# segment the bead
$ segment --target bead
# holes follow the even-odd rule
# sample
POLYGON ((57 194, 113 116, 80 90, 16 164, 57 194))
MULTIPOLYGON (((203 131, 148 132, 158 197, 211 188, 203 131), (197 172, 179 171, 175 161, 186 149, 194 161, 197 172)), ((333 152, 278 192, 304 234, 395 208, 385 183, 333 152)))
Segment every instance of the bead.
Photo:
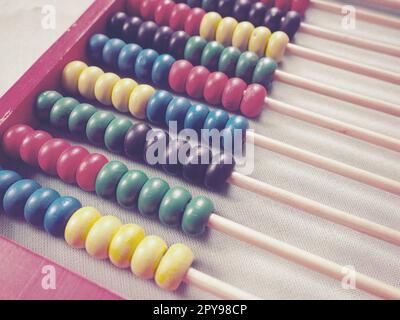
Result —
POLYGON ((217 11, 217 7, 218 3, 214 0, 202 0, 202 4, 201 6, 204 10, 208 12, 213 11, 217 11))
POLYGON ((233 171, 235 166, 235 162, 233 156, 228 153, 222 153, 214 157, 211 164, 207 169, 205 176, 204 185, 209 189, 221 189, 225 185, 227 180, 231 175, 233 171))
POLYGON ((194 36, 189 38, 188 42, 186 44, 184 52, 184 59, 188 60, 190 62, 194 65, 199 65, 201 61, 202 52, 207 44, 206 40, 198 36, 194 36))
POLYGON ((240 22, 235 29, 235 30, 232 37, 232 45, 237 48, 242 52, 247 50, 249 41, 251 35, 254 30, 254 26, 250 22, 244 21, 245 22, 240 22))
POLYGON ((146 107, 149 100, 151 96, 155 93, 155 89, 149 85, 141 84, 136 87, 131 94, 129 102, 129 110, 131 114, 135 117, 139 119, 145 119, 146 115, 146 107))
POLYGON ((283 19, 280 30, 288 35, 289 39, 292 39, 298 30, 300 26, 301 21, 301 17, 300 14, 295 11, 289 11, 283 19))
POLYGON ((184 52, 186 44, 189 38, 189 36, 186 32, 182 31, 176 31, 171 36, 169 45, 168 52, 172 55, 177 59, 182 59, 184 55, 184 52))
POLYGON ((37 98, 36 103, 34 107, 34 113, 38 120, 45 122, 49 122, 50 114, 50 112, 52 108, 57 101, 63 97, 61 94, 56 91, 45 91, 40 94, 37 98))
POLYGON ((278 8, 276 7, 272 7, 274 8, 269 9, 265 17, 263 25, 267 27, 271 32, 275 32, 279 30, 281 24, 281 20, 283 16, 283 12, 278 8))
POLYGON ((120 268, 126 268, 130 267, 132 257, 139 243, 143 240, 145 236, 145 232, 143 228, 137 225, 133 224, 128 224, 121 227, 113 237, 108 249, 110 261, 116 266, 120 268))
POLYGON ((190 13, 191 9, 188 5, 183 3, 180 3, 175 5, 171 12, 169 20, 169 26, 174 30, 182 30, 184 27, 185 21, 188 14, 190 13))
POLYGON ((109 255, 109 247, 112 240, 122 226, 121 221, 117 217, 111 216, 103 216, 95 222, 90 230, 87 235, 85 243, 85 247, 88 254, 93 257, 97 259, 107 259, 109 255))
POLYGON ((86 127, 86 136, 89 141, 94 144, 99 145, 104 145, 104 140, 105 132, 110 123, 116 118, 111 112, 105 111, 97 111, 89 120, 86 127))
POLYGON ((305 12, 307 9, 310 3, 310 0, 292 0, 291 3, 291 10, 298 12, 301 16, 304 16, 305 12))
POLYGON ((147 118, 151 123, 156 124, 160 124, 164 123, 165 119, 165 115, 168 105, 174 97, 167 91, 161 90, 157 90, 151 97, 147 105, 146 114, 147 118))
POLYGON ((133 123, 129 119, 123 118, 115 118, 107 127, 105 131, 104 138, 104 143, 108 150, 115 153, 121 153, 123 150, 124 142, 127 131, 132 127, 133 123))
POLYGON ((280 62, 282 59, 285 53, 286 48, 289 41, 289 38, 287 34, 281 31, 277 31, 272 34, 267 48, 266 55, 271 58, 278 62, 280 62))
POLYGON ((164 26, 168 25, 170 16, 172 11, 176 5, 174 1, 168 0, 163 0, 158 3, 158 4, 155 9, 154 15, 154 19, 157 24, 163 26, 164 26))
POLYGON ((121 72, 128 74, 132 74, 133 72, 137 57, 142 50, 143 50, 139 45, 130 43, 126 45, 122 48, 118 57, 118 70, 121 72))
POLYGON ((14 125, 6 131, 2 138, 2 148, 5 154, 9 157, 16 159, 20 159, 20 147, 23 141, 26 136, 34 131, 32 128, 26 125, 14 125))
POLYGON ((116 198, 118 203, 123 207, 129 209, 133 208, 136 206, 139 194, 145 184, 148 180, 147 175, 143 171, 135 170, 130 170, 124 174, 118 184, 116 191, 116 198))
POLYGON ((80 104, 74 108, 69 117, 68 122, 68 128, 70 132, 76 135, 82 135, 86 133, 86 127, 87 123, 90 118, 97 110, 95 107, 89 104, 80 104))
POLYGON ((248 128, 249 128, 249 121, 245 117, 237 115, 233 115, 228 121, 223 132, 223 139, 222 139, 224 150, 227 151, 233 152, 235 145, 239 142, 243 143, 245 141, 248 128))
POLYGON ((155 61, 153 65, 151 77, 154 84, 155 85, 160 87, 164 87, 168 86, 168 79, 171 68, 173 64, 176 61, 171 55, 167 54, 161 54, 155 61))
POLYGON ((44 227, 47 232, 56 237, 62 237, 64 234, 65 228, 72 214, 82 207, 81 203, 75 198, 71 197, 59 197, 49 206, 45 214, 44 221, 44 227))
POLYGON ((140 7, 143 0, 127 0, 126 6, 127 12, 130 15, 136 15, 140 14, 140 7))
POLYGON ((130 96, 133 91, 137 86, 137 82, 133 80, 128 78, 124 78, 117 81, 112 89, 111 100, 112 105, 119 111, 122 112, 128 112, 129 110, 129 100, 130 96))
POLYGON ((292 0, 275 0, 275 6, 277 7, 284 12, 286 12, 290 9, 292 0))
POLYGON ((20 156, 23 161, 28 164, 32 166, 38 166, 38 153, 43 144, 53 138, 48 132, 37 130, 39 131, 34 131, 27 135, 23 140, 20 147, 20 156))
POLYGON ((95 191, 96 178, 101 169, 108 163, 108 159, 100 154, 94 153, 88 155, 81 163, 77 170, 76 175, 76 179, 78 186, 82 189, 86 191, 91 192, 95 191))
POLYGON ((202 0, 189 0, 185 1, 191 8, 201 7, 202 3, 202 0))
POLYGON ((206 68, 202 66, 199 66, 192 68, 189 73, 186 80, 186 86, 185 90, 188 96, 192 98, 199 99, 203 97, 204 86, 205 86, 207 80, 209 75, 210 75, 210 71, 206 68))
POLYGON ((155 61, 158 57, 159 56, 157 52, 151 49, 145 49, 140 52, 136 60, 135 67, 135 74, 138 79, 142 81, 150 81, 151 79, 151 74, 153 65, 155 61))
POLYGON ((38 156, 38 163, 40 168, 46 173, 52 175, 57 175, 57 161, 61 154, 67 149, 71 146, 69 142, 65 140, 61 139, 52 139, 41 145, 43 146, 39 149, 38 156))
POLYGON ((154 14, 157 4, 158 6, 159 0, 143 0, 141 5, 140 8, 140 13, 144 20, 150 20, 154 19, 154 14))
POLYGON ((255 28, 250 37, 248 48, 249 51, 253 52, 258 55, 256 56, 262 57, 264 56, 271 33, 269 29, 265 27, 259 27, 255 28))
POLYGON ((70 218, 65 228, 64 237, 69 246, 73 247, 78 249, 85 248, 85 243, 89 232, 93 226, 102 216, 96 208, 90 207, 83 207, 76 211, 70 218))
POLYGON ((219 0, 218 2, 217 9, 218 13, 222 15, 221 16, 225 17, 232 16, 233 8, 236 2, 236 0, 219 0))
POLYGON ((182 166, 182 173, 184 178, 190 182, 199 184, 203 182, 205 173, 208 166, 210 162, 212 157, 211 150, 205 147, 201 146, 196 146, 190 150, 189 156, 185 162, 182 166))
POLYGON ((189 62, 185 60, 179 60, 175 62, 174 62, 170 70, 169 76, 168 79, 169 85, 171 89, 178 93, 184 93, 186 88, 186 82, 188 75, 193 67, 193 65, 189 62))
POLYGON ((169 138, 170 140, 169 134, 165 131, 161 129, 154 129, 149 132, 145 145, 144 150, 144 156, 143 158, 146 164, 153 166, 165 163, 167 148, 168 150, 169 138))
POLYGON ((139 29, 143 22, 143 20, 136 16, 132 16, 134 17, 129 17, 124 24, 122 30, 122 38, 127 42, 137 42, 137 36, 139 29))
POLYGON ((122 49, 126 44, 125 42, 119 39, 109 39, 111 40, 107 41, 103 49, 103 56, 102 54, 103 63, 107 66, 112 68, 116 68, 118 65, 118 57, 122 49))
POLYGON ((140 242, 135 251, 132 258, 131 263, 131 271, 138 277, 142 279, 152 279, 160 262, 161 259, 167 250, 167 246, 165 242, 160 238, 156 236, 147 236, 140 242))
POLYGON ((158 211, 161 202, 164 196, 169 189, 169 186, 167 182, 159 178, 150 178, 144 185, 139 194, 138 201, 138 206, 139 212, 143 215, 147 216, 151 216, 155 215, 158 211))
POLYGON ((170 40, 174 32, 170 27, 166 26, 163 26, 159 28, 155 34, 153 42, 153 48, 159 53, 164 53, 168 52, 170 40))
POLYGON ((122 31, 123 26, 126 21, 128 17, 126 13, 124 12, 116 12, 109 21, 107 27, 108 32, 111 36, 116 37, 120 36, 122 31))
POLYGON ((125 164, 118 161, 111 161, 104 165, 103 167, 99 172, 96 179, 95 187, 97 195, 103 198, 113 198, 115 195, 117 186, 122 177, 128 170, 125 164))
POLYGON ((255 2, 257 3, 253 3, 251 7, 249 12, 248 21, 252 23, 252 24, 256 26, 260 26, 263 24, 264 18, 266 14, 267 10, 267 6, 260 2, 255 2))
POLYGON ((229 119, 229 115, 226 111, 222 110, 213 110, 211 111, 210 111, 204 123, 204 127, 203 128, 207 130, 217 129, 219 131, 218 132, 223 130, 226 124, 229 119))
POLYGON ((136 123, 130 128, 129 128, 126 134, 124 142, 124 151, 126 155, 132 158, 143 158, 144 147, 146 142, 147 135, 151 128, 148 124, 144 123, 136 123))
POLYGON ((260 114, 265 98, 267 94, 266 89, 262 86, 258 84, 252 84, 247 87, 245 92, 241 103, 240 110, 245 117, 256 117, 260 114))
POLYGON ((225 87, 223 92, 221 101, 224 108, 230 111, 236 111, 239 109, 242 98, 245 90, 246 90, 247 86, 246 82, 239 78, 230 78, 227 83, 225 87))
POLYGON ((191 10, 187 16, 186 19, 184 27, 184 31, 190 36, 198 35, 200 32, 200 26, 204 16, 206 13, 202 8, 196 7, 191 10))
POLYGON ((156 32, 159 26, 152 21, 146 21, 141 24, 138 30, 137 35, 137 40, 138 44, 145 48, 147 48, 151 47, 156 32))
POLYGON ((14 171, 8 170, 0 170, 0 207, 3 208, 3 199, 5 194, 11 185, 12 185, 18 181, 23 179, 19 174, 14 171))
POLYGON ((50 112, 50 122, 54 127, 66 130, 68 126, 68 123, 69 117, 72 111, 79 103, 78 101, 73 98, 67 97, 66 98, 62 98, 57 101, 54 105, 50 112))
POLYGON ((252 1, 250 0, 237 0, 233 8, 232 15, 235 18, 239 21, 244 21, 248 20, 250 10, 252 3, 252 1))
POLYGON ((218 64, 219 58, 221 54, 224 49, 224 46, 216 41, 210 41, 205 47, 202 53, 201 60, 201 64, 209 70, 212 71, 216 71, 218 68, 218 64))
POLYGON ((208 198, 201 196, 196 196, 190 201, 185 210, 182 221, 181 227, 184 232, 190 235, 199 235, 203 233, 208 222, 210 214, 214 211, 214 205, 208 198))
POLYGON ((105 73, 100 68, 93 66, 91 66, 82 71, 82 72, 78 80, 78 89, 80 94, 85 98, 90 100, 94 100, 95 98, 95 87, 97 80, 105 73))
POLYGON ((206 14, 205 14, 202 20, 200 25, 199 34, 200 36, 208 41, 213 41, 215 38, 216 31, 219 23, 221 22, 222 18, 218 13, 214 12, 210 12, 206 14))
POLYGON ((94 34, 89 40, 87 50, 89 56, 92 61, 96 63, 101 63, 103 58, 103 49, 105 45, 110 39, 106 35, 102 34, 94 34))
MULTIPOLYGON (((180 174, 182 169, 182 164, 180 160, 179 162, 179 154, 182 149, 186 149, 185 151, 190 149, 190 144, 185 140, 178 140, 174 139, 169 143, 166 155, 166 160, 165 164, 162 165, 163 170, 167 173, 171 175, 175 175, 176 176, 180 174)), ((186 155, 186 152, 182 153, 186 155)))
POLYGON ((7 216, 16 217, 23 217, 24 213, 24 208, 27 201, 30 196, 37 190, 41 188, 40 184, 33 180, 27 179, 23 179, 17 181, 8 188, 4 195, 3 200, 3 206, 4 212, 7 216))
POLYGON ((194 256, 191 250, 186 246, 182 244, 173 244, 168 250, 162 258, 156 271, 155 280, 158 286, 163 289, 169 291, 173 291, 177 289, 180 285, 193 262, 194 256))
POLYGON ((61 180, 67 183, 76 183, 76 174, 77 170, 84 158, 85 158, 89 155, 89 151, 83 147, 77 146, 72 146, 64 151, 60 156, 57 161, 57 173, 61 180))
POLYGON ((254 69, 252 82, 260 84, 264 86, 264 87, 268 87, 269 85, 273 80, 275 71, 277 68, 277 63, 272 59, 267 57, 263 57, 265 58, 260 59, 257 64, 255 69, 254 69))
POLYGON ((100 76, 96 82, 94 90, 96 99, 102 104, 107 106, 111 106, 112 104, 112 94, 113 88, 118 81, 121 80, 119 76, 113 73, 104 73, 104 74, 100 76))
POLYGON ((229 77, 233 77, 235 73, 237 62, 241 54, 240 50, 234 47, 226 47, 222 52, 219 61, 218 66, 218 70, 224 73, 229 77))
POLYGON ((183 97, 180 97, 172 99, 167 108, 165 116, 165 123, 169 128, 172 124, 169 122, 176 122, 177 128, 180 131, 182 128, 183 130, 184 120, 189 109, 192 105, 190 101, 187 99, 183 97))
POLYGON ((222 94, 225 86, 228 80, 228 78, 224 73, 220 72, 212 72, 207 79, 206 85, 205 85, 203 94, 205 99, 208 103, 217 105, 221 103, 222 94))
MULTIPOLYGON (((82 72, 87 68, 88 68, 88 65, 81 61, 72 61, 65 66, 62 73, 61 84, 62 82, 62 87, 69 93, 74 95, 78 94, 78 80, 82 72)), ((53 105, 55 102, 54 100, 53 105)))
POLYGON ((27 222, 35 226, 42 227, 44 223, 44 220, 46 212, 49 207, 54 201, 60 197, 59 193, 53 189, 45 188, 41 188, 33 192, 27 200, 24 209, 24 217, 27 222))
POLYGON ((238 24, 237 20, 231 17, 224 17, 218 25, 218 27, 216 31, 216 35, 215 40, 220 43, 225 47, 231 46, 232 44, 232 39, 234 31, 238 24))
POLYGON ((188 204, 192 197, 192 195, 185 188, 179 187, 174 187, 167 191, 167 192, 163 198, 160 205, 159 212, 159 218, 162 223, 173 226, 180 224, 186 205, 188 204))
POLYGON ((205 120, 207 117, 209 113, 209 108, 206 106, 202 104, 195 104, 190 107, 185 117, 184 124, 184 128, 186 129, 190 129, 194 130, 199 133, 202 128, 203 128, 205 120))
POLYGON ((244 80, 245 82, 250 83, 252 79, 253 75, 253 72, 258 61, 258 56, 253 52, 248 51, 243 53, 242 53, 239 58, 236 68, 235 75, 240 78, 244 80))

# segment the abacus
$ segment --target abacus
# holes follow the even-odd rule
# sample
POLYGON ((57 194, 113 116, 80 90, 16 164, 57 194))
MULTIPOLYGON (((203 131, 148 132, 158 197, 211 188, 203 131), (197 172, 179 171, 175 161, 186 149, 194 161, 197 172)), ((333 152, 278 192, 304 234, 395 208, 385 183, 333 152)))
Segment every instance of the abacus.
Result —
MULTIPOLYGON (((322 156, 253 132, 247 118, 257 118, 264 107, 399 153, 400 141, 385 135, 295 107, 268 97, 274 79, 331 97, 397 116, 400 109, 397 105, 321 84, 278 70, 286 50, 294 54, 379 79, 400 85, 400 79, 397 74, 312 51, 290 43, 298 29, 307 33, 307 24, 301 22, 309 1, 276 1, 276 9, 271 1, 189 1, 178 4, 170 0, 97 0, 80 19, 28 72, 1 101, 1 105, 10 105, 10 110, 2 110, 4 120, 0 127, 2 138, 2 152, 10 159, 22 162, 68 184, 77 185, 85 192, 94 192, 105 201, 115 201, 125 210, 137 210, 142 216, 150 218, 158 217, 162 224, 172 227, 180 226, 186 236, 201 237, 210 228, 338 280, 342 277, 343 266, 268 236, 261 229, 257 231, 219 215, 209 197, 192 195, 185 187, 171 185, 163 178, 149 178, 145 171, 130 168, 135 160, 171 175, 181 175, 188 182, 218 192, 228 183, 398 246, 400 242, 399 231, 301 196, 237 172, 229 146, 235 134, 258 146, 396 195, 400 195, 400 183, 395 180, 322 156), (217 152, 199 144, 193 147, 185 140, 172 141, 167 131, 156 127, 167 127, 174 120, 179 129, 216 130, 222 133, 221 145, 217 152), (92 153, 84 147, 53 136, 46 127, 59 134, 67 134, 73 140, 80 140, 124 157, 126 162, 111 160, 101 152, 92 153), (151 163, 146 153, 160 140, 166 143, 166 163, 159 165, 151 163), (187 163, 171 164, 169 156, 185 148, 192 154, 187 163), (204 156, 213 162, 205 164, 198 162, 204 156), (137 120, 120 117, 121 113, 129 114, 137 120), (114 107, 114 112, 102 109, 114 107)), ((164 240, 155 236, 145 236, 143 228, 131 223, 124 225, 115 216, 103 216, 93 207, 83 207, 75 197, 62 197, 56 190, 41 187, 35 180, 23 179, 16 171, 0 170, 0 193, 4 212, 7 216, 22 217, 31 224, 42 227, 53 236, 63 238, 73 248, 85 248, 89 255, 99 259, 109 259, 118 268, 129 268, 141 279, 154 279, 161 289, 174 291, 185 281, 222 298, 233 299, 256 299, 260 298, 192 268, 193 254, 185 244, 176 244, 168 248, 164 240)), ((400 299, 400 289, 356 271, 357 288, 383 298, 400 299)), ((360 40, 353 44, 398 56, 399 50, 388 45, 360 40)))

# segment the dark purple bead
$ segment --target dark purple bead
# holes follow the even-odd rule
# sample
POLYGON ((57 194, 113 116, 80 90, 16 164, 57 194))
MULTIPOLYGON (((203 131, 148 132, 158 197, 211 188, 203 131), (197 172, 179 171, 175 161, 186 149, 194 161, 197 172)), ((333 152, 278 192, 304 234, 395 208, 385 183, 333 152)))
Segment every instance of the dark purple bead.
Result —
POLYGON ((177 31, 172 34, 170 40, 168 52, 170 54, 177 59, 182 59, 184 56, 184 52, 186 44, 189 38, 189 36, 186 32, 182 31, 177 31))
POLYGON ((124 24, 122 28, 122 37, 126 42, 135 43, 137 42, 137 36, 139 29, 143 22, 142 18, 136 17, 129 17, 124 24))
POLYGON ((217 10, 219 14, 223 17, 225 17, 232 16, 233 8, 235 4, 236 0, 219 0, 218 3, 217 10))
POLYGON ((156 33, 158 29, 158 25, 152 21, 147 21, 143 23, 140 25, 137 35, 137 40, 138 44, 142 46, 144 48, 151 48, 152 45, 154 40, 155 33, 156 33))
POLYGON ((217 11, 217 7, 218 5, 217 1, 213 0, 202 0, 202 4, 201 6, 204 10, 208 12, 217 11))
POLYGON ((179 155, 179 150, 185 151, 184 150, 185 147, 188 151, 190 149, 190 145, 188 141, 184 140, 179 140, 173 139, 175 140, 171 140, 168 146, 166 157, 166 163, 162 165, 163 170, 167 173, 171 175, 175 175, 176 176, 181 174, 182 172, 182 163, 180 162, 179 155))
POLYGON ((252 1, 250 0, 237 0, 233 8, 232 16, 239 21, 244 21, 248 20, 250 9, 252 5, 252 1))
POLYGON ((170 40, 172 35, 174 32, 170 27, 166 26, 159 27, 154 37, 153 45, 153 49, 159 53, 160 54, 168 52, 170 40))
POLYGON ((301 22, 301 18, 300 14, 295 11, 289 11, 284 18, 281 25, 281 29, 280 30, 284 32, 288 35, 290 39, 292 39, 298 30, 300 26, 301 22))
POLYGON ((279 8, 275 7, 274 7, 269 10, 268 11, 265 17, 264 22, 264 26, 265 26, 270 29, 271 32, 274 32, 280 30, 281 20, 283 16, 283 13, 279 8))
POLYGON ((144 148, 144 160, 147 164, 152 165, 163 164, 166 160, 166 156, 168 148, 169 140, 169 134, 165 130, 159 129, 152 129, 152 132, 148 132, 149 139, 147 139, 144 148), (156 163, 152 162, 150 157, 154 157, 160 161, 156 163))
POLYGON ((183 164, 182 169, 183 177, 187 180, 194 183, 203 183, 205 178, 205 174, 211 162, 212 158, 212 154, 210 149, 202 146, 196 146, 190 150, 190 153, 186 163, 183 164))
POLYGON ((235 161, 232 155, 228 153, 220 153, 214 157, 205 174, 204 185, 209 189, 221 189, 225 185, 227 180, 231 175, 234 169, 235 165, 235 161))
POLYGON ((267 8, 263 3, 259 2, 255 2, 251 7, 249 14, 248 20, 255 26, 262 26, 264 21, 265 16, 267 11, 267 8))
POLYGON ((125 12, 116 12, 111 18, 108 23, 107 29, 109 34, 113 37, 120 37, 121 35, 123 26, 126 21, 128 17, 125 12))
POLYGON ((131 127, 129 128, 125 136, 124 145, 124 151, 127 156, 134 158, 143 158, 144 150, 147 138, 147 134, 152 128, 148 125, 144 123, 136 123, 131 127))

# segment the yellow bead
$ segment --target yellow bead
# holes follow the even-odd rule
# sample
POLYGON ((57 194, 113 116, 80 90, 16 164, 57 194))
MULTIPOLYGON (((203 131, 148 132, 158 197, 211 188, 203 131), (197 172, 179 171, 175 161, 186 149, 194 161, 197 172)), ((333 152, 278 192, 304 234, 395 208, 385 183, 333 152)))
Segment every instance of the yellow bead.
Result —
POLYGON ((144 85, 139 85, 135 88, 131 94, 129 101, 129 110, 131 114, 135 117, 139 119, 145 119, 146 117, 146 112, 147 104, 151 96, 155 93, 155 89, 152 87, 148 85, 142 84, 144 85))
POLYGON ((231 17, 227 17, 222 19, 220 23, 218 25, 216 32, 216 41, 220 43, 224 46, 227 47, 232 45, 232 39, 234 31, 238 24, 237 20, 231 17))
POLYGON ((250 37, 254 29, 254 25, 249 22, 245 21, 244 22, 240 22, 235 29, 232 39, 232 45, 242 51, 246 51, 248 47, 250 37))
POLYGON ((62 85, 65 90, 70 94, 71 94, 75 95, 79 93, 78 88, 78 80, 82 72, 88 67, 84 62, 80 61, 73 61, 69 63, 68 63, 63 70, 62 75, 62 85))
POLYGON ((270 57, 271 58, 278 62, 280 62, 284 56, 287 45, 289 42, 289 38, 286 33, 279 31, 277 31, 272 34, 269 41, 266 52, 266 56, 270 57))
POLYGON ((131 269, 134 274, 140 278, 145 279, 152 279, 159 264, 161 259, 167 250, 167 244, 160 238, 156 236, 147 236, 141 241, 133 255, 131 262, 131 269))
POLYGON ((71 246, 75 248, 84 248, 88 233, 93 226, 102 216, 95 208, 89 207, 83 207, 75 212, 71 217, 68 222, 64 233, 64 237, 67 243, 71 246))
POLYGON ((95 98, 95 94, 94 90, 96 82, 97 82, 98 78, 104 74, 103 70, 97 67, 93 66, 91 66, 82 71, 82 72, 79 77, 78 84, 78 89, 80 94, 84 97, 90 100, 94 100, 95 98))
POLYGON ((145 238, 145 232, 143 228, 137 225, 133 224, 128 224, 121 227, 115 235, 112 240, 109 247, 109 257, 112 263, 116 266, 120 268, 126 268, 130 266, 132 256, 140 242, 145 238))
POLYGON ((250 37, 249 41, 248 50, 253 52, 257 54, 260 57, 264 56, 267 46, 269 40, 271 36, 271 32, 268 28, 264 27, 258 27, 256 28, 255 28, 250 37))
POLYGON ((108 249, 111 241, 122 225, 121 221, 117 218, 113 216, 104 216, 97 221, 93 226, 89 232, 86 240, 85 247, 88 254, 98 259, 106 259, 108 256, 108 249))
POLYGON ((123 112, 128 112, 129 110, 129 99, 132 92, 135 88, 138 85, 136 81, 133 80, 128 78, 124 78, 124 79, 119 80, 114 86, 112 93, 112 104, 118 111, 123 112))
POLYGON ((177 289, 181 283, 186 273, 192 264, 194 256, 190 248, 182 244, 173 244, 168 250, 161 260, 156 272, 155 279, 158 286, 165 290, 172 291, 177 289))
POLYGON ((95 96, 98 101, 102 104, 107 106, 111 106, 112 104, 112 92, 115 84, 120 80, 119 76, 113 73, 106 73, 101 76, 98 79, 95 85, 95 96))
POLYGON ((200 25, 199 34, 200 36, 208 41, 211 41, 215 40, 216 31, 218 26, 222 19, 221 15, 215 12, 210 12, 206 14, 203 17, 200 25))

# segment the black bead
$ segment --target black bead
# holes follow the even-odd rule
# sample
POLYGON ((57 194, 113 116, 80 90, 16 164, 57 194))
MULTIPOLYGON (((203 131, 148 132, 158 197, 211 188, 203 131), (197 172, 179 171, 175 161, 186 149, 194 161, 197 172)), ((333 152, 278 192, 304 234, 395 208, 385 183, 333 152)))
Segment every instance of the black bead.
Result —
POLYGON ((264 25, 268 28, 269 28, 271 32, 274 32, 280 30, 281 20, 283 16, 283 15, 282 11, 278 8, 276 7, 274 7, 269 10, 268 11, 265 17, 264 21, 264 25))
POLYGON ((170 39, 169 48, 168 52, 177 59, 182 59, 184 56, 184 52, 186 44, 189 38, 189 36, 186 32, 182 31, 177 31, 172 34, 172 35, 170 39))
POLYGON ((138 44, 142 46, 144 48, 149 48, 152 46, 154 39, 155 33, 156 33, 158 29, 158 25, 152 21, 147 21, 143 23, 140 25, 137 35, 137 40, 138 44))
POLYGON ((111 18, 108 23, 107 30, 108 28, 108 33, 113 37, 120 37, 121 35, 123 26, 126 21, 128 17, 125 12, 116 12, 111 18))
POLYGON ((168 52, 171 37, 174 32, 170 27, 166 26, 163 26, 159 28, 155 34, 153 42, 153 46, 154 50, 161 54, 164 53, 168 52))
POLYGON ((202 146, 196 146, 190 150, 189 156, 187 160, 183 165, 182 172, 185 179, 191 182, 199 184, 203 182, 205 178, 205 174, 210 163, 212 158, 212 154, 210 149, 202 146))
POLYGON ((225 17, 232 16, 233 8, 235 4, 236 0, 219 0, 218 3, 217 10, 219 14, 223 17, 225 17))
POLYGON ((282 21, 281 28, 280 30, 284 32, 288 35, 290 39, 292 39, 294 35, 295 35, 299 28, 301 23, 301 18, 300 14, 295 11, 288 11, 288 12, 282 21))
POLYGON ((234 169, 235 165, 235 161, 232 155, 228 153, 221 153, 214 157, 205 174, 204 185, 209 189, 221 189, 225 185, 227 180, 231 175, 234 169))
POLYGON ((261 2, 257 2, 252 5, 250 10, 248 19, 252 24, 256 26, 260 26, 263 25, 264 19, 267 11, 267 7, 262 3, 261 2))
POLYGON ((127 42, 136 43, 137 41, 137 37, 138 31, 143 22, 142 18, 136 17, 129 17, 124 24, 122 28, 122 38, 127 42))
POLYGON ((152 165, 163 164, 166 160, 166 156, 168 148, 169 140, 169 134, 165 130, 159 129, 152 129, 152 133, 148 133, 149 139, 146 140, 144 148, 144 160, 147 164, 152 165), (154 163, 154 161, 151 161, 150 157, 156 157, 159 161, 158 163, 154 163), (155 143, 157 145, 157 149, 156 147, 155 143))
POLYGON ((152 128, 148 125, 144 123, 135 123, 127 132, 125 136, 124 145, 124 151, 127 156, 134 158, 143 158, 144 149, 146 142, 147 134, 152 128))
POLYGON ((166 160, 165 164, 162 165, 163 170, 168 174, 177 176, 181 174, 182 172, 182 164, 179 158, 179 150, 183 150, 183 148, 190 149, 190 145, 188 141, 184 140, 177 140, 175 139, 170 141, 167 151, 166 156, 166 160))
POLYGON ((252 5, 252 1, 250 0, 237 0, 233 8, 232 16, 239 21, 244 21, 248 20, 250 9, 252 5))

